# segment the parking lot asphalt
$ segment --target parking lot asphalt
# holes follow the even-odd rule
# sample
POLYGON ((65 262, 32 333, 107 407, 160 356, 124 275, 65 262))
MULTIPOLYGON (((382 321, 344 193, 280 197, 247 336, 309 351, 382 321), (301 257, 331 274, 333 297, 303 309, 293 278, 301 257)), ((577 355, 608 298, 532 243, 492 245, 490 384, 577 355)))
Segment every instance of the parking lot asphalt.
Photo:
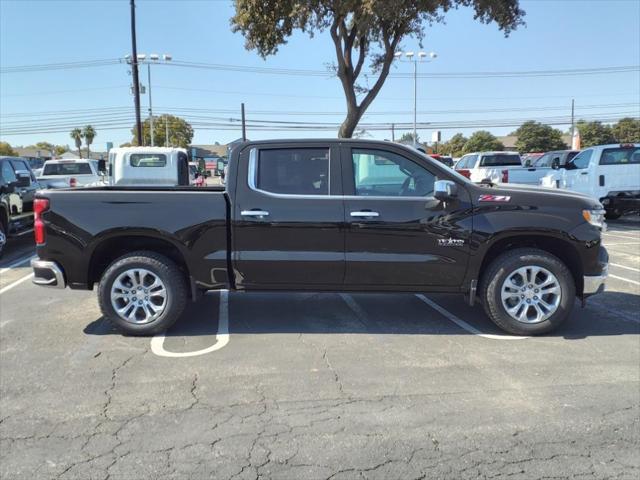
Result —
POLYGON ((640 474, 640 223, 637 218, 611 222, 604 237, 611 263, 607 291, 580 308, 577 303, 570 320, 561 329, 545 337, 527 338, 506 336, 489 322, 480 306, 469 307, 457 295, 284 293, 212 293, 188 307, 180 322, 162 337, 140 338, 120 336, 101 318, 94 292, 48 290, 31 285, 27 259, 34 253, 29 238, 14 240, 0 266, 0 478, 123 479, 280 478, 284 479, 421 478, 638 478, 640 474))

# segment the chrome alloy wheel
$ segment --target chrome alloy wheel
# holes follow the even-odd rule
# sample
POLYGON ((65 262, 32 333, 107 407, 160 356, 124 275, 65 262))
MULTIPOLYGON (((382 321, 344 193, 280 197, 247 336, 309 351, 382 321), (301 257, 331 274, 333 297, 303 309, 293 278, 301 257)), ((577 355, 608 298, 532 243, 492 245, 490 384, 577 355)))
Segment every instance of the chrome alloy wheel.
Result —
POLYGON ((558 279, 547 269, 537 266, 525 266, 519 268, 508 275, 502 284, 501 293, 502 304, 509 315, 514 319, 520 322, 530 324, 540 323, 554 314, 557 310, 561 300, 562 291, 558 279))
POLYGON ((163 282, 157 275, 148 270, 140 268, 125 270, 114 281, 111 288, 111 303, 115 311, 123 320, 135 324, 146 324, 158 318, 166 308, 167 302, 167 291, 163 282))

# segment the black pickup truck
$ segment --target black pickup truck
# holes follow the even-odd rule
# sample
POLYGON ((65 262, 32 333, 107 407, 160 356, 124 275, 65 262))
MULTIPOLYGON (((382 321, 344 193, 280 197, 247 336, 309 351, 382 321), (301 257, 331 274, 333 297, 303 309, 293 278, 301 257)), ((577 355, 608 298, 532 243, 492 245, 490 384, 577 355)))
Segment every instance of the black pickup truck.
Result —
POLYGON ((575 301, 603 291, 609 260, 601 241, 604 211, 597 201, 580 194, 514 186, 476 185, 442 164, 413 149, 389 142, 333 139, 245 142, 231 152, 226 187, 190 188, 146 188, 108 187, 38 192, 35 202, 35 230, 38 258, 32 262, 35 284, 59 288, 90 289, 98 283, 98 299, 104 316, 127 334, 153 334, 167 329, 179 317, 188 299, 196 300, 203 291, 216 289, 399 292, 444 292, 464 294, 472 305, 478 297, 492 321, 509 333, 533 335, 551 331, 567 319, 575 301))

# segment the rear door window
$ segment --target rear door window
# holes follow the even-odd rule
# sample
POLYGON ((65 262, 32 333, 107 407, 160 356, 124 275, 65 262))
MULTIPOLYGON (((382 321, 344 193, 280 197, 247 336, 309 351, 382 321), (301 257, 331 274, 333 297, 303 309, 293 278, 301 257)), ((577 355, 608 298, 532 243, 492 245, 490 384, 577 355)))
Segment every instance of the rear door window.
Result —
POLYGON ((85 162, 79 163, 57 163, 53 164, 51 163, 45 164, 43 172, 43 176, 54 175, 60 175, 64 176, 73 175, 81 175, 85 174, 90 175, 93 173, 89 164, 85 162))
POLYGON ((329 165, 330 160, 328 148, 285 148, 281 149, 261 149, 257 160, 256 185, 258 189, 272 193, 290 195, 329 195, 329 165))
POLYGON ((541 157, 536 161, 532 165, 539 168, 544 167, 551 167, 552 161, 552 155, 551 153, 547 153, 541 157))
POLYGON ((509 154, 504 154, 499 153, 493 154, 483 155, 479 166, 491 167, 498 166, 521 166, 521 159, 519 155, 509 154))
POLYGON ((9 161, 7 160, 2 162, 1 169, 2 178, 3 182, 8 184, 16 181, 17 179, 14 171, 9 161))
POLYGON ((600 158, 600 165, 617 165, 640 164, 640 148, 636 147, 619 147, 617 148, 610 148, 604 149, 600 158))
POLYGON ((147 153, 149 154, 130 154, 129 159, 131 166, 136 167, 165 167, 167 163, 167 158, 165 154, 147 153))
POLYGON ((477 155, 466 155, 461 158, 461 159, 456 166, 456 169, 470 169, 474 168, 478 157, 477 155))

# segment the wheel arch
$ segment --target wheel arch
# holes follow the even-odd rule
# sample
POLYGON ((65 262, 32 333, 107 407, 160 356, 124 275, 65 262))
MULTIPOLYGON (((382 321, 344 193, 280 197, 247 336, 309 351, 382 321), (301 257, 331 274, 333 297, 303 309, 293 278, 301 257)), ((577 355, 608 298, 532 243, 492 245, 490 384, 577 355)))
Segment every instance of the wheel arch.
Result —
POLYGON ((118 235, 112 235, 97 242, 92 249, 88 265, 87 280, 89 287, 98 282, 106 269, 114 260, 130 252, 141 250, 149 251, 163 255, 175 262, 184 274, 186 279, 189 280, 189 271, 185 253, 179 245, 169 239, 145 232, 133 233, 128 232, 118 235))
POLYGON ((583 290, 583 278, 584 272, 581 258, 577 249, 569 240, 550 235, 538 234, 518 234, 514 233, 495 240, 487 249, 482 260, 478 273, 478 280, 482 281, 483 276, 490 264, 502 253, 518 248, 536 248, 551 254, 556 257, 565 264, 571 273, 574 280, 577 295, 581 295, 583 290))

